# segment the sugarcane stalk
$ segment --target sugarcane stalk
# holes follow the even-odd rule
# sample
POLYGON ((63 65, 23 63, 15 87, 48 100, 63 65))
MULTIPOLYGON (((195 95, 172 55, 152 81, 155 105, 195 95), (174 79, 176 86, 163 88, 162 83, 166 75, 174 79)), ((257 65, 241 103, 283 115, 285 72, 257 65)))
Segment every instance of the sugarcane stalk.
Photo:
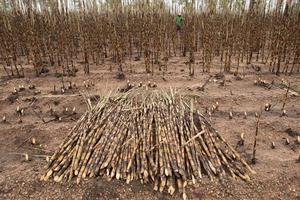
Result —
POLYGON ((206 174, 211 180, 216 176, 222 177, 227 174, 234 178, 238 177, 248 182, 249 178, 248 171, 254 172, 249 166, 239 155, 207 121, 201 113, 194 108, 194 99, 188 103, 188 98, 181 95, 175 90, 165 91, 154 90, 150 91, 142 91, 138 88, 134 88, 123 94, 101 98, 95 106, 90 105, 90 109, 79 120, 51 158, 46 173, 42 175, 41 180, 52 178, 58 183, 65 179, 72 180, 76 176, 78 184, 82 178, 97 176, 104 176, 110 179, 114 178, 123 180, 129 183, 133 180, 139 180, 143 183, 154 182, 154 190, 166 191, 172 195, 177 190, 187 198, 186 193, 187 182, 196 184, 206 174))

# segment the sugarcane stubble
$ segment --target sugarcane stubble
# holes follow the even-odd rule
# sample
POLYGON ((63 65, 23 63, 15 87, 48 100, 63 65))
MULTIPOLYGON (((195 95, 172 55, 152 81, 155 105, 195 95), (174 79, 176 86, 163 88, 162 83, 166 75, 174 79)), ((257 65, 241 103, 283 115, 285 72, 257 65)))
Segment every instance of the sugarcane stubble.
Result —
POLYGON ((198 110, 194 109, 194 101, 188 99, 172 89, 167 91, 156 89, 135 88, 125 93, 119 93, 101 98, 98 103, 87 111, 78 121, 62 144, 49 161, 46 172, 40 179, 46 181, 52 177, 56 182, 76 178, 78 183, 86 177, 102 176, 125 180, 128 184, 133 180, 139 180, 143 183, 153 183, 154 190, 167 191, 172 195, 176 190, 186 196, 185 189, 188 182, 197 183, 203 176, 207 176, 211 179, 227 175, 234 178, 238 177, 246 181, 250 179, 248 173, 255 173, 240 156, 208 122, 198 110))

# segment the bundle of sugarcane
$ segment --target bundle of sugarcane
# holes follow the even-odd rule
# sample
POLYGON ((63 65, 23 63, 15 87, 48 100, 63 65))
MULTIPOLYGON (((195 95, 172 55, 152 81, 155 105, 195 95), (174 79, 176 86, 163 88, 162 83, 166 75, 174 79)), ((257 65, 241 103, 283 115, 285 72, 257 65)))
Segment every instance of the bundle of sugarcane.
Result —
POLYGON ((185 188, 188 182, 195 183, 200 180, 203 175, 207 175, 211 179, 228 175, 234 178, 239 177, 244 180, 249 180, 248 172, 255 173, 239 155, 205 119, 194 107, 193 102, 171 89, 167 91, 154 89, 148 90, 142 87, 133 89, 128 92, 104 97, 100 99, 98 103, 85 113, 56 152, 50 159, 46 173, 40 178, 45 181, 52 177, 58 182, 76 177, 78 182, 87 177, 104 176, 124 180, 128 183, 137 179, 144 183, 150 182, 154 184, 154 190, 162 191, 166 188, 169 193, 173 194, 176 189, 185 195, 185 188))

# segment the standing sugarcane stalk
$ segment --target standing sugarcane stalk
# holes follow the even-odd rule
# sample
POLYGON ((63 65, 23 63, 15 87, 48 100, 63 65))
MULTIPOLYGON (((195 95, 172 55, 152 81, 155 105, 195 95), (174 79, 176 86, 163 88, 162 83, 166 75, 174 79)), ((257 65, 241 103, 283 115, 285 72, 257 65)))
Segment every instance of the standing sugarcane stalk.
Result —
POLYGON ((290 88, 290 82, 289 82, 287 87, 283 102, 283 104, 281 110, 282 111, 286 110, 285 109, 286 103, 288 96, 288 95, 290 88))
POLYGON ((252 158, 251 160, 252 164, 256 164, 256 159, 257 161, 256 156, 256 152, 257 140, 259 128, 260 119, 262 114, 262 108, 260 112, 261 113, 259 113, 257 118, 256 125, 255 134, 253 147, 252 158))

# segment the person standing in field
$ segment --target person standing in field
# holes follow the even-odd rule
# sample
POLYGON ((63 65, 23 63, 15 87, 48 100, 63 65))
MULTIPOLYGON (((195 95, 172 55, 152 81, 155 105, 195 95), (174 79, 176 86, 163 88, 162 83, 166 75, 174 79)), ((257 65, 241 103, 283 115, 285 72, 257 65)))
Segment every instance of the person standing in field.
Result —
POLYGON ((179 13, 176 17, 176 30, 177 32, 181 31, 182 19, 181 13, 179 13))

